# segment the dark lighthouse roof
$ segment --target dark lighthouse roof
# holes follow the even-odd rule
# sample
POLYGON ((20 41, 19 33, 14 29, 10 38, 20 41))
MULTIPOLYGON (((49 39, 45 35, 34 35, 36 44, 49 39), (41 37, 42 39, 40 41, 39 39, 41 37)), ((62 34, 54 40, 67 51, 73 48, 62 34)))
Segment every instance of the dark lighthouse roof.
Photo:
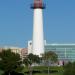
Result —
POLYGON ((36 8, 44 9, 45 7, 45 5, 42 0, 34 0, 34 2, 31 6, 32 9, 38 9, 36 8))

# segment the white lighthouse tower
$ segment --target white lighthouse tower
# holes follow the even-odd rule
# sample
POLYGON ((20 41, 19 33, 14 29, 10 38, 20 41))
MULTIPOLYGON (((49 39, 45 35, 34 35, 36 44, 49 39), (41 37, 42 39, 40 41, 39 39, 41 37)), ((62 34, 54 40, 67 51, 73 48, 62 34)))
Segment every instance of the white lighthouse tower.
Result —
POLYGON ((45 7, 42 1, 43 0, 34 0, 34 4, 32 6, 33 10, 34 9, 33 22, 33 34, 32 47, 33 53, 32 51, 33 54, 41 56, 41 54, 45 53, 44 52, 44 37, 43 33, 44 35, 43 30, 43 12, 42 11, 45 7))

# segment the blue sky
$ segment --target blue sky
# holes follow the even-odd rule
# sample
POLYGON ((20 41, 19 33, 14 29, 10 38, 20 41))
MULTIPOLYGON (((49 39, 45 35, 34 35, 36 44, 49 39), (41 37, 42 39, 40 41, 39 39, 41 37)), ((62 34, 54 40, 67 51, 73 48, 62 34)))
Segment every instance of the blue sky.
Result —
MULTIPOLYGON (((34 1, 32 0, 0 0, 0 46, 13 46, 26 47, 27 45, 27 41, 32 39, 32 34, 33 18, 33 11, 34 10, 30 9, 30 4, 34 1)), ((44 37, 47 41, 49 43, 75 43, 75 0, 44 0, 44 1, 46 4, 46 8, 43 13, 44 17, 44 37)))

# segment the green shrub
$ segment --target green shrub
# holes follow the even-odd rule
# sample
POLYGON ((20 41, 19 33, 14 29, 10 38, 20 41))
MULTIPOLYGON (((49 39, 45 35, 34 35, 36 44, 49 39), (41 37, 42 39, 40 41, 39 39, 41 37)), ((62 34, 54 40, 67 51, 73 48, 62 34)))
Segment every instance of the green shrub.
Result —
POLYGON ((75 75, 75 62, 71 63, 70 61, 68 64, 64 66, 64 75, 75 75))

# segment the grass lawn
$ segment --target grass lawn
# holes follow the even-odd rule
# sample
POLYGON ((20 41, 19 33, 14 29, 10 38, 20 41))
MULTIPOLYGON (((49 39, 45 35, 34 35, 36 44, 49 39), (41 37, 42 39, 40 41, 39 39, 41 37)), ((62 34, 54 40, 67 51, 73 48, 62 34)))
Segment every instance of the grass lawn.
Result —
MULTIPOLYGON (((47 74, 43 74, 45 73, 39 74, 38 73, 33 75, 49 75, 47 74)), ((49 74, 52 75, 63 75, 61 74, 49 74)))
MULTIPOLYGON (((32 68, 34 69, 32 70, 36 71, 40 71, 40 73, 38 72, 32 74, 34 75, 48 75, 47 71, 48 73, 47 69, 49 68, 45 66, 37 66, 32 68)), ((51 75, 63 75, 63 67, 59 67, 55 66, 57 67, 50 67, 50 71, 51 73, 50 74, 51 75), (56 72, 51 72, 51 71, 51 70, 53 71, 57 71, 56 72)), ((22 72, 24 75, 28 75, 29 74, 24 72, 27 72, 29 71, 28 67, 25 67, 22 72)), ((0 71, 0 75, 2 75, 2 73, 4 72, 0 71)))
POLYGON ((2 73, 4 72, 0 70, 0 75, 4 74, 2 73))
MULTIPOLYGON (((41 71, 41 73, 35 73, 32 75, 48 75, 47 72, 48 67, 42 66, 36 66, 38 67, 33 67, 33 70, 36 71, 41 71), (46 70, 46 74, 45 72, 46 70)), ((53 70, 51 71, 56 71, 58 72, 50 73, 50 75, 63 75, 63 67, 59 67, 55 66, 56 67, 50 67, 50 71, 53 70)), ((24 67, 23 73, 28 71, 28 70, 27 66, 25 69, 24 67)), ((24 74, 27 75, 29 74, 24 74)))
MULTIPOLYGON (((50 75, 64 75, 61 73, 50 73, 50 75)), ((32 75, 47 75, 49 74, 43 73, 39 74, 39 73, 35 74, 32 75)))

